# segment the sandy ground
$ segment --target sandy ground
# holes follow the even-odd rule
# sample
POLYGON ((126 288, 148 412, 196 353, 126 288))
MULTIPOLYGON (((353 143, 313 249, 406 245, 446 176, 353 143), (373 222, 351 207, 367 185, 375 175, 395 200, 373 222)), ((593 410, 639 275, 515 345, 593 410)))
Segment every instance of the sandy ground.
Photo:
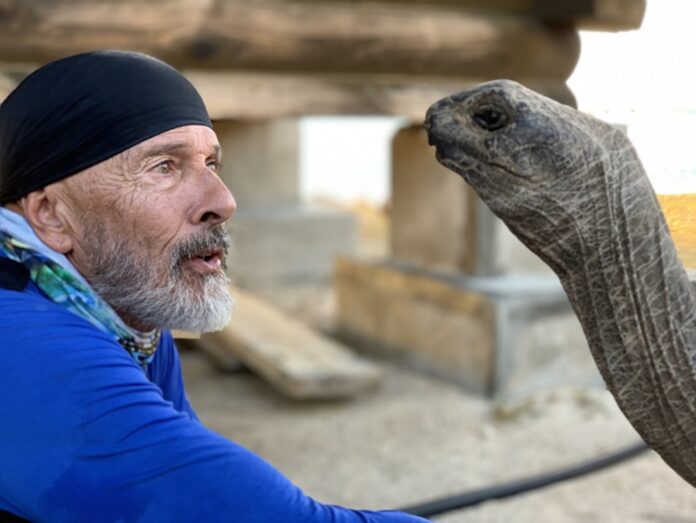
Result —
MULTIPOLYGON (((470 395, 451 384, 379 360, 386 377, 380 389, 346 402, 300 402, 286 399, 250 372, 221 373, 200 353, 183 350, 182 357, 189 396, 204 424, 266 458, 309 494, 321 501, 359 508, 391 508, 405 506, 562 467, 613 451, 638 439, 606 391, 595 388, 570 388, 540 389, 524 397, 494 401, 470 395)), ((549 522, 556 523, 605 522, 674 523, 696 522, 696 492, 650 451, 637 458, 601 472, 521 496, 439 516, 433 520, 448 523, 549 522)), ((330 330, 333 307, 330 285, 268 291, 272 301, 302 320, 321 329, 330 330)), ((384 253, 383 232, 378 229, 361 250, 379 255, 384 253)))
MULTIPOLYGON (((386 508, 403 506, 560 467, 616 449, 637 439, 605 390, 563 389, 541 392, 518 403, 495 403, 465 394, 455 386, 383 363, 386 379, 381 389, 360 398, 341 402, 296 402, 282 397, 251 373, 220 374, 199 353, 182 353, 190 399, 206 425, 266 458, 309 494, 321 501, 363 508, 386 508)), ((623 522, 676 523, 696 521, 696 493, 655 455, 648 452, 628 462, 602 472, 525 495, 443 515, 435 520, 445 522, 623 522)))

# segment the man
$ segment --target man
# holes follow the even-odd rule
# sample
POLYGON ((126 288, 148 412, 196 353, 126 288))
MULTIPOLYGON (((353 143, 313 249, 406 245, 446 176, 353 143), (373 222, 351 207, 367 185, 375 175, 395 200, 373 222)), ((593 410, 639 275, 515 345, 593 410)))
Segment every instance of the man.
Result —
POLYGON ((202 426, 187 400, 170 328, 211 331, 224 326, 233 307, 223 266, 227 243, 224 225, 235 211, 235 200, 219 178, 220 149, 202 100, 187 80, 168 65, 145 55, 111 51, 82 54, 48 64, 27 77, 0 106, 0 379, 0 510, 33 521, 74 521, 411 522, 423 520, 396 512, 357 512, 312 501, 263 460, 202 426))

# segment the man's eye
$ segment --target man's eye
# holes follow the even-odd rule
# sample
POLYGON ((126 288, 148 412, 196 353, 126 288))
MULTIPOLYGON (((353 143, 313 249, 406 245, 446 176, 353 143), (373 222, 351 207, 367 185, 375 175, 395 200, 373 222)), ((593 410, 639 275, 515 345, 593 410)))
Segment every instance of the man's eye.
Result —
POLYGON ((216 161, 212 161, 207 164, 207 165, 210 170, 216 173, 218 173, 220 170, 220 162, 216 161))
POLYGON ((154 170, 160 173, 167 174, 171 172, 172 172, 174 166, 173 165, 171 161, 167 160, 168 161, 163 161, 157 164, 154 168, 154 170))

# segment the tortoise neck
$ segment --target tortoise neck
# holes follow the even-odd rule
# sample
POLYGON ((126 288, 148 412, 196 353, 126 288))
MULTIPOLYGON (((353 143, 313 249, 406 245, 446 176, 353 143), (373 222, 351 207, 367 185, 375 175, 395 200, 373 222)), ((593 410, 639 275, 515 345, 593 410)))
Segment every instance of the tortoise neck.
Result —
POLYGON ((696 384, 696 304, 689 279, 680 262, 655 195, 636 157, 632 160, 619 151, 620 161, 615 163, 603 189, 602 200, 608 203, 592 220, 578 222, 581 268, 559 275, 580 320, 599 370, 624 413, 647 443, 662 455, 664 460, 690 483, 696 486, 696 403, 692 399, 696 384))

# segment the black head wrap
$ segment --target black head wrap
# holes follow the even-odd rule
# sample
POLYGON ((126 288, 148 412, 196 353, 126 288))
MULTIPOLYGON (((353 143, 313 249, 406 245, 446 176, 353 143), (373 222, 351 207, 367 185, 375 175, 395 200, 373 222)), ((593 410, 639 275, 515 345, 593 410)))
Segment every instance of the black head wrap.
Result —
POLYGON ((26 77, 0 105, 0 204, 15 201, 33 191, 72 175, 109 158, 141 142, 166 131, 186 125, 212 125, 203 102, 196 90, 184 76, 165 63, 144 54, 119 51, 99 51, 69 57, 47 64, 26 77))

